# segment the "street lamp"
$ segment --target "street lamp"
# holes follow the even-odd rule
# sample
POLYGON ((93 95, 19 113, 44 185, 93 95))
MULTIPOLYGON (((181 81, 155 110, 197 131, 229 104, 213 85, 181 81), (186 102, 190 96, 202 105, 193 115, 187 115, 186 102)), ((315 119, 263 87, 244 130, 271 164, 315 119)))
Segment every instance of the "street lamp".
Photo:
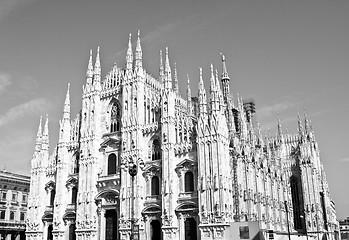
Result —
POLYGON ((141 170, 145 169, 144 168, 144 162, 140 157, 135 163, 131 157, 130 156, 130 161, 126 161, 126 162, 121 164, 121 168, 125 171, 127 171, 126 167, 127 169, 128 167, 128 172, 131 177, 131 220, 130 218, 131 225, 131 229, 130 240, 133 240, 134 238, 134 227, 135 225, 134 208, 135 201, 134 196, 134 179, 138 172, 138 164, 141 170))

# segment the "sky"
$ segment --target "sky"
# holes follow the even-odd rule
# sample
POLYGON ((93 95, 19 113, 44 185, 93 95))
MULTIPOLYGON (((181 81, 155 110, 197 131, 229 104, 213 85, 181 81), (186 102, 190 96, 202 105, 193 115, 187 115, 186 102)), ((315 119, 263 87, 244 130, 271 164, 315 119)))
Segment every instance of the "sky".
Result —
POLYGON ((305 110, 311 120, 320 149, 332 197, 335 203, 339 220, 349 216, 349 173, 349 148, 348 144, 349 120, 349 1, 345 0, 181 0, 174 1, 160 0, 138 1, 134 0, 98 0, 0 0, 0 169, 30 175, 30 163, 34 150, 36 134, 40 116, 48 114, 49 120, 51 151, 57 142, 58 122, 62 116, 65 93, 70 82, 72 116, 76 115, 81 107, 82 86, 85 82, 86 72, 90 48, 95 55, 98 45, 100 49, 103 76, 115 63, 122 67, 125 63, 125 56, 129 33, 133 34, 133 44, 140 29, 143 54, 143 64, 149 73, 158 76, 159 50, 168 47, 171 66, 176 62, 180 84, 180 91, 185 97, 186 85, 186 75, 190 74, 192 94, 196 95, 199 76, 199 67, 203 68, 204 79, 207 89, 209 85, 210 63, 221 72, 220 52, 225 54, 231 82, 231 92, 244 98, 253 98, 256 103, 258 120, 264 131, 269 128, 272 133, 276 132, 277 118, 281 119, 282 126, 290 132, 296 132, 298 108, 302 116, 305 110))

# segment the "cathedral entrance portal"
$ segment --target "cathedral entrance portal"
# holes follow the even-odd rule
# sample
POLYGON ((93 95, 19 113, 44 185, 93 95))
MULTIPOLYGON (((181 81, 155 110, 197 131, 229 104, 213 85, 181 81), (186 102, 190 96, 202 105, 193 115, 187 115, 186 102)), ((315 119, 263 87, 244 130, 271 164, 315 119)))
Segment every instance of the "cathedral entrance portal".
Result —
POLYGON ((185 240, 197 240, 197 224, 194 218, 187 218, 184 223, 185 227, 185 240))
POLYGON ((161 235, 162 231, 161 228, 161 224, 159 220, 153 220, 151 223, 151 240, 159 240, 161 239, 161 235))
POLYGON ((113 240, 117 239, 117 214, 115 210, 106 210, 105 218, 106 220, 106 231, 105 229, 106 236, 105 240, 113 240))

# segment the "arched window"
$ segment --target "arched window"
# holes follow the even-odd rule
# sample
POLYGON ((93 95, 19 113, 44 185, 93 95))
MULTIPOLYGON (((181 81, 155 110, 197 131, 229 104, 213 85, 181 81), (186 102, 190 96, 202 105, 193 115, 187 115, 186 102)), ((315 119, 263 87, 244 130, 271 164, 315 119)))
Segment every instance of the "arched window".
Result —
POLYGON ((192 172, 190 171, 189 171, 185 173, 185 192, 190 192, 194 191, 194 177, 192 172))
POLYGON ((51 190, 50 201, 50 206, 53 206, 54 204, 55 194, 55 190, 53 189, 51 190))
POLYGON ((120 118, 121 120, 121 114, 119 105, 115 102, 114 102, 111 109, 111 115, 110 128, 110 132, 116 132, 120 131, 121 127, 121 123, 120 118))
POLYGON ((158 139, 156 139, 153 141, 152 148, 152 160, 160 160, 161 158, 161 148, 160 143, 158 139))
POLYGON ((78 188, 74 187, 72 189, 72 195, 71 202, 72 204, 76 204, 77 198, 77 189, 78 188))
POLYGON ((5 210, 2 210, 0 213, 0 219, 5 219, 5 210))
POLYGON ((109 155, 108 160, 108 175, 116 174, 116 155, 113 153, 109 155))
POLYGON ((159 187, 160 189, 159 178, 157 176, 153 176, 155 177, 152 177, 151 182, 151 195, 159 195, 160 191, 159 187))
POLYGON ((302 216, 302 209, 301 210, 302 201, 299 189, 299 183, 298 179, 294 176, 293 175, 290 179, 291 190, 292 202, 293 207, 294 223, 294 228, 297 230, 304 230, 305 228, 304 224, 304 220, 301 219, 303 218, 304 219, 304 216, 302 216))
POLYGON ((79 173, 79 154, 76 154, 74 162, 74 166, 73 173, 76 174, 74 173, 79 173))
POLYGON ((26 213, 22 212, 20 214, 20 220, 23 221, 25 220, 25 214, 26 213))

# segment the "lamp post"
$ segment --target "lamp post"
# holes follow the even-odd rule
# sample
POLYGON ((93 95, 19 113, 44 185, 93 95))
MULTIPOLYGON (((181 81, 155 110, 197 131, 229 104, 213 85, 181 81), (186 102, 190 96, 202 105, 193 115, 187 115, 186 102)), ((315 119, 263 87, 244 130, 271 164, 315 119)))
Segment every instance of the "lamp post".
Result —
POLYGON ((134 179, 138 172, 138 164, 141 170, 144 168, 144 164, 143 160, 139 158, 138 161, 134 162, 133 161, 131 157, 130 160, 130 161, 122 164, 121 168, 125 170, 126 172, 126 165, 128 168, 128 172, 131 177, 131 216, 130 220, 131 224, 131 229, 130 240, 133 240, 134 238, 134 229, 135 225, 134 208, 135 203, 134 194, 134 179))

